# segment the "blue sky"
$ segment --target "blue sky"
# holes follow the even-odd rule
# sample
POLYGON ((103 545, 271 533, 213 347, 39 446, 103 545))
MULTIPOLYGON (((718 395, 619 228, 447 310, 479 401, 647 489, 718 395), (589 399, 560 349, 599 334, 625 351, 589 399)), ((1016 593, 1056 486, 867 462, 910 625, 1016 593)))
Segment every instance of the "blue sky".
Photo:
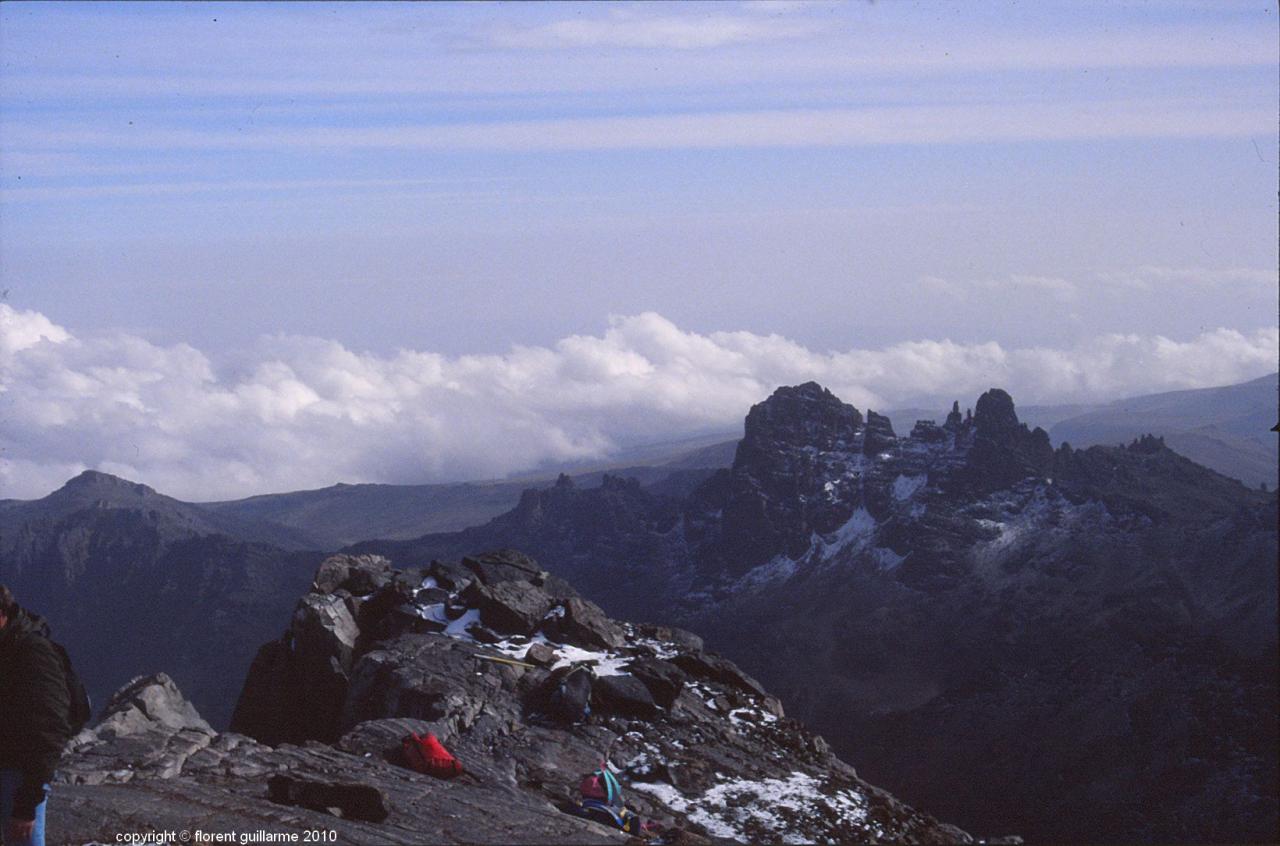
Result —
MULTIPOLYGON (((609 333, 659 315, 681 338, 780 337, 812 356, 877 353, 905 344, 1051 351, 1080 375, 1090 365, 1125 373, 1092 380, 1019 370, 1026 395, 1050 402, 1256 375, 1274 345, 1277 250, 1278 17, 1273 3, 1158 3, 1010 3, 364 4, 0 3, 0 260, 11 350, 56 333, 104 352, 124 338, 166 354, 187 345, 207 358, 214 385, 231 390, 278 358, 287 338, 315 338, 385 365, 403 351, 446 357, 497 356, 510 364, 524 347, 560 353, 578 337, 609 345, 609 333), (1127 337, 1140 349, 1195 349, 1226 333, 1244 339, 1228 371, 1163 372, 1141 357, 1094 362, 1084 354, 1127 337)), ((905 387, 845 373, 846 390, 881 403, 946 394, 934 380, 897 373, 905 387)), ((13 451, 57 452, 56 470, 120 460, 108 445, 81 453, 29 437, 13 451)), ((716 414, 694 414, 698 426, 735 419, 770 380, 755 370, 716 414)), ((603 449, 644 433, 607 432, 595 423, 566 436, 575 450, 603 449)), ((476 471, 460 457, 450 468, 424 463, 421 476, 476 471)), ((693 428, 691 419, 661 418, 666 429, 693 428)), ((12 397, 18 367, 2 373, 12 397)))

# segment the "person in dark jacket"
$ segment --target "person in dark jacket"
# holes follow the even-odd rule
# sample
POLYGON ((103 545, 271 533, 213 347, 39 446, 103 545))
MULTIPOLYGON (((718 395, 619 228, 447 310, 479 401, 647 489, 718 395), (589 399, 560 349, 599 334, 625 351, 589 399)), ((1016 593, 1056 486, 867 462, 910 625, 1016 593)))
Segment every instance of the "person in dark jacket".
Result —
POLYGON ((69 722, 70 701, 63 661, 49 639, 49 628, 43 619, 19 607, 6 587, 0 584, 0 812, 5 846, 43 846, 45 804, 49 783, 71 732, 69 722))

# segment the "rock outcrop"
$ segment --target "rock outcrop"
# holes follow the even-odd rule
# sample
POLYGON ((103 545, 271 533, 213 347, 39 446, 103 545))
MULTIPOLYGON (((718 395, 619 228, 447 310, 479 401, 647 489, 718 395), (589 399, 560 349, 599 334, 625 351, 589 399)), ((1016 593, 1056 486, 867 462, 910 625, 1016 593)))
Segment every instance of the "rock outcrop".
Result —
POLYGON ((170 779, 178 774, 192 755, 207 747, 216 734, 165 673, 135 679, 115 693, 106 705, 99 723, 80 732, 68 745, 70 756, 59 769, 58 782, 80 784, 124 783, 136 778, 170 779))
POLYGON ((60 812, 50 820, 53 841, 106 841, 141 818, 156 829, 334 830, 342 843, 623 843, 622 833, 567 813, 580 777, 607 756, 618 770, 631 806, 660 825, 668 843, 891 840, 898 842, 970 842, 968 835, 914 810, 861 780, 822 740, 789 718, 759 684, 685 631, 613 621, 524 556, 507 552, 398 572, 375 558, 333 558, 323 564, 282 640, 264 645, 242 692, 234 732, 215 734, 164 675, 134 681, 114 698, 103 721, 73 742, 53 794, 60 812), (397 749, 409 731, 435 733, 462 762, 466 774, 448 782, 406 769, 397 749), (575 667, 591 708, 571 721, 557 720, 546 708, 551 690, 575 667), (533 606, 548 609, 532 628, 524 612, 533 606), (489 615, 473 601, 508 611, 489 615), (370 594, 351 594, 353 586, 374 587, 370 594))
POLYGON ((864 427, 861 413, 812 381, 793 388, 779 388, 768 401, 753 406, 746 419, 744 439, 740 442, 723 508, 718 563, 731 573, 741 574, 779 555, 799 555, 808 547, 812 534, 830 531, 839 524, 839 516, 824 493, 825 485, 834 477, 856 473, 862 461, 864 427))

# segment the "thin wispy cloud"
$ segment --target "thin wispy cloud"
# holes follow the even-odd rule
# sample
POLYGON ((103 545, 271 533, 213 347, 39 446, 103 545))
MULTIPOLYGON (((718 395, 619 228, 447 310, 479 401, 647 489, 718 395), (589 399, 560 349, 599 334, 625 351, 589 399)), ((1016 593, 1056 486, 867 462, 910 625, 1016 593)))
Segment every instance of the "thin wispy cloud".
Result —
POLYGON ((1063 277, 1016 273, 1001 277, 986 277, 974 279, 950 279, 935 275, 923 275, 917 282, 927 290, 956 297, 965 297, 981 294, 1008 292, 1028 292, 1035 295, 1042 295, 1061 302, 1074 301, 1079 295, 1079 285, 1063 277))
POLYGON ((120 196, 150 197, 218 193, 304 192, 391 192, 402 194, 409 189, 430 189, 427 193, 438 198, 475 198, 476 190, 459 191, 462 185, 483 186, 493 180, 440 178, 436 179, 327 179, 148 182, 129 184, 106 184, 37 188, 0 188, 0 197, 6 202, 39 201, 62 199, 120 196))
POLYGON ((495 46, 544 49, 612 47, 658 49, 694 50, 765 41, 783 40, 811 35, 819 28, 817 22, 761 20, 750 16, 718 14, 707 16, 652 15, 642 8, 624 9, 614 8, 604 17, 580 17, 568 18, 521 29, 501 29, 492 36, 495 46))
POLYGON ((119 149, 267 150, 274 149, 390 149, 523 151, 648 149, 785 148, 1107 139, 1248 137, 1264 132, 1274 116, 1267 110, 1154 104, 1145 102, 1106 102, 1011 105, 995 103, 962 107, 934 106, 891 108, 759 111, 449 124, 354 128, 315 126, 304 129, 252 128, 234 132, 206 132, 182 129, 131 130, 126 127, 106 131, 87 128, 40 130, 12 127, 14 142, 53 149, 102 148, 119 149))
POLYGON ((1149 265, 1126 269, 1095 270, 1074 279, 1053 275, 1014 273, 999 277, 964 278, 925 274, 917 279, 917 285, 927 291, 958 298, 1017 292, 1041 295, 1064 303, 1103 293, 1112 288, 1149 293, 1161 291, 1167 294, 1182 290, 1229 289, 1237 291, 1273 291, 1277 282, 1276 271, 1261 268, 1188 266, 1184 267, 1153 266, 1149 265))
POLYGON ((1142 291, 1152 291, 1173 286, 1186 287, 1265 288, 1274 289, 1277 284, 1277 274, 1275 270, 1241 267, 1173 267, 1149 265, 1123 271, 1104 271, 1096 273, 1096 278, 1103 283, 1117 285, 1142 291))

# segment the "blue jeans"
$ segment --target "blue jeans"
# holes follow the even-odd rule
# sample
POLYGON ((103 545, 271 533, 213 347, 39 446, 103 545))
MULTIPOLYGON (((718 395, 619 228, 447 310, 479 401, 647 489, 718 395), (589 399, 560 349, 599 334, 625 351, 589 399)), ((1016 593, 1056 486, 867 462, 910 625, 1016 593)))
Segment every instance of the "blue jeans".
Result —
MULTIPOLYGON (((21 770, 0 770, 0 836, 2 836, 9 823, 15 795, 23 780, 21 770)), ((48 799, 42 801, 36 806, 33 831, 30 839, 10 843, 6 838, 4 846, 44 846, 45 812, 48 799)), ((43 787, 47 798, 48 784, 43 787)))

